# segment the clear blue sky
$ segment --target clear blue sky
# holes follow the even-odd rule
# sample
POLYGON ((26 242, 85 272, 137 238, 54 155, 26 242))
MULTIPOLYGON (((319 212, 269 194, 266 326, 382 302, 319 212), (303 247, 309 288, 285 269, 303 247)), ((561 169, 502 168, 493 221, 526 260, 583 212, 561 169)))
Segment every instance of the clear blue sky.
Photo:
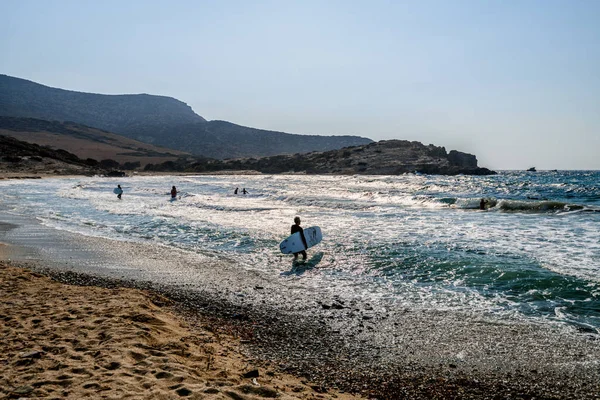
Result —
POLYGON ((221 119, 252 127, 306 134, 356 134, 377 140, 388 139, 416 140, 476 154, 480 165, 496 169, 522 169, 533 166, 543 169, 600 169, 600 0, 406 1, 285 1, 184 1, 0 0, 0 73, 32 80, 53 87, 106 94, 143 93, 167 95, 183 101, 208 120, 221 119))

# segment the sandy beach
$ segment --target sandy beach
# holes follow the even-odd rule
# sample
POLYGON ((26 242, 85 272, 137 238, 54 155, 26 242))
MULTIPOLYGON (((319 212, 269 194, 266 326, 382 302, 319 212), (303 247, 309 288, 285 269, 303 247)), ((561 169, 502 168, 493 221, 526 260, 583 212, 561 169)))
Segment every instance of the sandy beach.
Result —
POLYGON ((566 1, 148 1, 0 0, 0 249, 0 400, 64 399, 391 400, 600 400, 600 77, 600 0, 566 1))
POLYGON ((214 320, 204 318, 186 319, 176 313, 171 301, 155 293, 133 289, 86 287, 63 284, 3 261, 0 265, 0 313, 2 341, 0 345, 0 392, 3 398, 93 398, 130 399, 217 398, 248 399, 266 398, 299 399, 353 399, 357 397, 329 390, 284 373, 263 363, 255 363, 239 351, 240 339, 214 320))
POLYGON ((477 313, 371 304, 360 298, 344 297, 334 288, 316 291, 300 286, 303 271, 273 269, 263 273, 241 266, 239 262, 203 249, 189 251, 147 242, 142 243, 87 236, 49 227, 30 217, 2 211, 0 221, 0 261, 1 308, 0 389, 3 398, 217 398, 254 399, 267 397, 301 398, 442 399, 600 399, 600 342, 593 332, 558 325, 536 324, 520 320, 500 321, 484 313, 477 313))

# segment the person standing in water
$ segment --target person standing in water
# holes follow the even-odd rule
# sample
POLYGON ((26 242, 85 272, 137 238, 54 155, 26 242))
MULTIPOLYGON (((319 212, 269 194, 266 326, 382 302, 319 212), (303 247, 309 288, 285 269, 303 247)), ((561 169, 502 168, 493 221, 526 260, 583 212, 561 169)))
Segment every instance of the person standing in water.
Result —
POLYGON ((244 187, 242 190, 242 192, 244 195, 248 193, 244 187))
POLYGON ((119 183, 117 186, 117 197, 120 201, 121 199, 121 198, 123 191, 119 183))
POLYGON ((234 194, 237 195, 238 193, 239 188, 237 186, 235 190, 234 189, 234 194))
POLYGON ((171 199, 174 200, 177 196, 177 191, 175 186, 172 186, 171 193, 171 199))
MULTIPOLYGON (((300 225, 302 220, 298 216, 294 218, 294 220, 295 224, 291 226, 291 234, 293 234, 297 232, 300 232, 300 236, 305 247, 306 248, 308 247, 304 235, 303 229, 300 225)), ((307 256, 306 250, 302 250, 301 252, 294 253, 294 260, 295 262, 298 258, 298 254, 302 254, 303 260, 306 260, 307 256)))

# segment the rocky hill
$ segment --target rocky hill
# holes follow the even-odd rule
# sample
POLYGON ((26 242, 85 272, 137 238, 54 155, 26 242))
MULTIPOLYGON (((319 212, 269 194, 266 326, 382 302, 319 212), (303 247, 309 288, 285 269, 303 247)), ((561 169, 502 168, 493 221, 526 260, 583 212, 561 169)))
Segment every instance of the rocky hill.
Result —
POLYGON ((98 162, 83 160, 73 154, 63 150, 56 150, 30 143, 20 141, 14 138, 0 135, 0 180, 6 177, 11 178, 24 178, 39 177, 39 175, 89 175, 108 172, 99 167, 98 162))
POLYGON ((415 173, 453 175, 459 174, 476 175, 488 175, 496 173, 488 169, 479 167, 475 156, 453 150, 448 153, 444 147, 430 145, 426 146, 419 142, 398 140, 390 140, 325 152, 315 152, 307 154, 282 155, 269 157, 231 160, 202 160, 193 162, 183 161, 176 163, 171 162, 163 165, 148 165, 147 170, 164 171, 185 171, 208 172, 228 170, 252 170, 265 173, 346 174, 385 175, 396 175, 406 173, 415 173))
POLYGON ((223 121, 207 121, 196 113, 186 104, 174 98, 144 94, 130 95, 107 95, 77 92, 48 87, 26 80, 0 74, 0 116, 23 117, 57 121, 70 121, 111 132, 144 142, 214 158, 257 157, 279 154, 293 154, 299 152, 324 151, 369 143, 373 140, 356 136, 332 136, 300 135, 250 128, 223 121))
MULTIPOLYGON (((264 173, 349 174, 380 175, 396 175, 406 173, 415 173, 453 175, 459 174, 474 175, 488 175, 496 172, 478 166, 476 157, 470 154, 454 151, 446 152, 445 148, 432 145, 425 146, 419 142, 391 140, 325 152, 315 152, 308 154, 280 155, 270 157, 221 160, 188 156, 155 164, 147 164, 143 170, 151 172, 187 172, 250 171, 264 173)), ((0 136, 0 171, 3 175, 7 173, 73 174, 110 173, 123 175, 114 169, 125 167, 112 160, 97 161, 92 159, 82 159, 64 150, 58 150, 17 140, 13 137, 0 136)))
POLYGON ((30 118, 0 117, 0 135, 10 136, 25 142, 46 146, 51 149, 62 149, 74 154, 82 159, 90 158, 99 161, 107 159, 114 160, 121 164, 128 163, 136 163, 143 167, 149 163, 161 163, 167 161, 171 161, 190 154, 183 152, 159 147, 144 143, 105 131, 72 122, 49 121, 30 118))

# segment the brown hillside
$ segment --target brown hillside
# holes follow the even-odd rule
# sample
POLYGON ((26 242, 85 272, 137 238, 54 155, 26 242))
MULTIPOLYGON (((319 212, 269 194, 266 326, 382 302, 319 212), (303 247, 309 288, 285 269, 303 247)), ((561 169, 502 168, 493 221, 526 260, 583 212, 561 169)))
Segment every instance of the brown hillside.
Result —
POLYGON ((70 122, 49 121, 27 118, 0 117, 0 135, 10 136, 22 141, 43 146, 48 146, 54 149, 62 149, 72 153, 83 159, 91 158, 99 161, 105 159, 113 159, 120 163, 131 162, 140 162, 142 167, 150 163, 161 163, 167 161, 173 161, 182 156, 188 155, 185 152, 164 148, 141 142, 98 129, 70 122))

